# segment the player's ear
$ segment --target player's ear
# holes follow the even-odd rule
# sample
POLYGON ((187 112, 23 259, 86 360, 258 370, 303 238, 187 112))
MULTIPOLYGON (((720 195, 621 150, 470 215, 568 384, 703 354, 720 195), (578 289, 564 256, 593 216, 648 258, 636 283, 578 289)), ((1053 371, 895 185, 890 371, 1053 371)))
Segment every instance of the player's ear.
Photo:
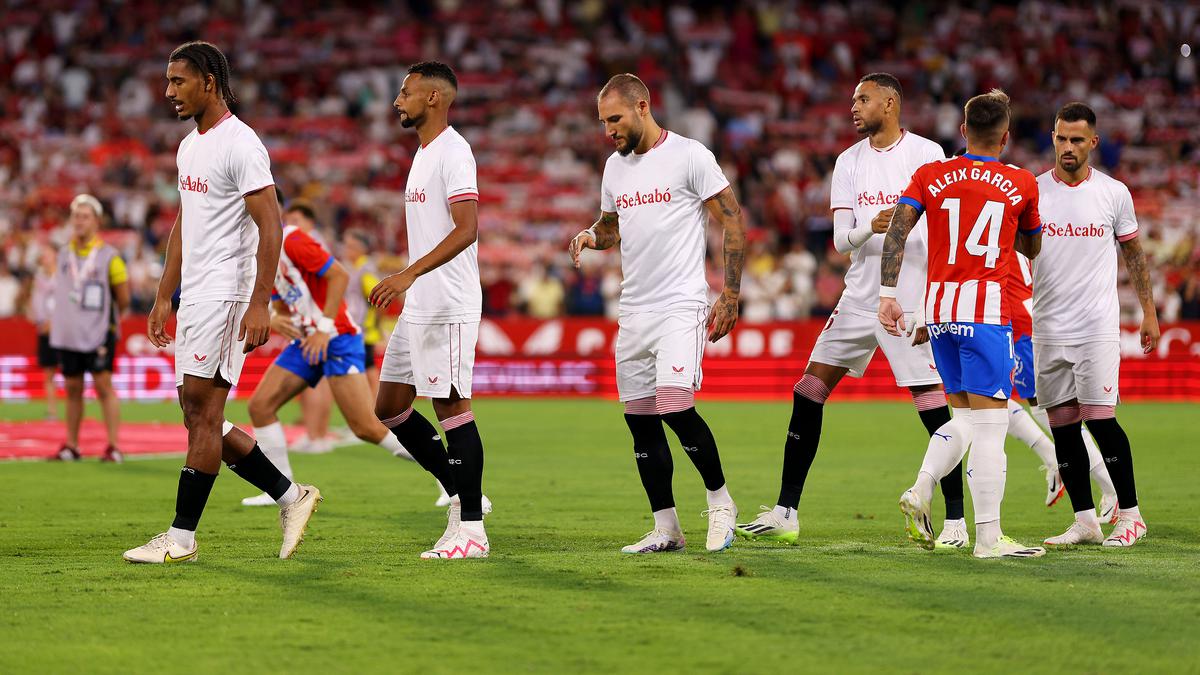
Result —
POLYGON ((960 124, 960 134, 965 141, 967 138, 966 127, 965 123, 961 123, 963 124, 960 124))

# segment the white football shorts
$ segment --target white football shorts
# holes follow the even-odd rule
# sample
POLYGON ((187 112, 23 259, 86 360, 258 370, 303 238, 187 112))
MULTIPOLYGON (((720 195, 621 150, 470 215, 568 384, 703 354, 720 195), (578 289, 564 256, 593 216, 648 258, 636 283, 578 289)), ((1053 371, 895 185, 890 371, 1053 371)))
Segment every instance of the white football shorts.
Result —
MULTIPOLYGON (((862 377, 877 348, 882 348, 898 387, 910 387, 942 383, 935 365, 930 343, 912 346, 912 337, 892 336, 884 330, 877 317, 841 311, 840 307, 835 308, 817 340, 810 356, 810 361, 848 369, 850 377, 862 377)), ((912 314, 905 314, 906 328, 913 320, 912 314)))
POLYGON ((177 314, 175 345, 175 375, 177 387, 182 385, 185 374, 207 379, 218 377, 237 386, 245 360, 244 340, 238 340, 241 322, 249 306, 249 302, 225 301, 203 301, 179 306, 177 314))
POLYGON ((1075 399, 1081 404, 1096 405, 1116 405, 1119 400, 1118 386, 1120 363, 1120 345, 1118 341, 1092 342, 1069 346, 1058 346, 1039 344, 1035 337, 1034 342, 1035 382, 1039 405, 1045 408, 1053 406, 1075 399))
POLYGON ((397 322, 388 342, 380 372, 380 381, 414 385, 418 396, 443 399, 450 397, 452 387, 462 398, 471 399, 472 375, 479 330, 479 322, 440 324, 412 324, 401 317, 397 322))
POLYGON ((658 387, 675 387, 699 390, 702 379, 701 363, 706 337, 705 324, 708 310, 701 308, 682 308, 655 312, 624 313, 619 316, 616 343, 616 372, 619 400, 625 402, 654 396, 658 387))

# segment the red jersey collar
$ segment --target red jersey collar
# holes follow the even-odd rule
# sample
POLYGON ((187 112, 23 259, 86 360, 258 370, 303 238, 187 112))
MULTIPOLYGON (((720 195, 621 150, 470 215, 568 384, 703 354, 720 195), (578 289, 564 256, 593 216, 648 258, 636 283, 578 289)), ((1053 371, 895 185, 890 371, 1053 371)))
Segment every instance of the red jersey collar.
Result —
POLYGON ((228 110, 206 131, 198 131, 198 133, 202 135, 216 128, 226 120, 232 116, 232 112, 228 110))
POLYGON ((1077 187, 1089 181, 1092 176, 1093 170, 1091 166, 1089 166, 1087 175, 1082 179, 1075 183, 1069 183, 1061 179, 1058 175, 1056 170, 1052 170, 1052 175, 1055 181, 1069 188, 1077 187))

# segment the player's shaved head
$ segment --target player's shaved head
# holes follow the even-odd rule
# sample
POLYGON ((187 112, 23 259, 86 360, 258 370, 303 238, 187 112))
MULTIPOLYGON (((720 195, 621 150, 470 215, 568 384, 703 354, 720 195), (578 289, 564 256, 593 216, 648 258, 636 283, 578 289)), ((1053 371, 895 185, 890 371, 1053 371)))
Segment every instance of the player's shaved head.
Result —
POLYGON ((898 79, 889 73, 879 72, 864 75, 860 80, 860 84, 864 83, 871 82, 882 88, 890 89, 894 93, 895 97, 898 101, 902 99, 902 87, 898 79))
POLYGON ((419 75, 419 86, 437 90, 445 102, 446 107, 453 103, 458 89, 458 81, 456 75, 451 67, 443 63, 435 61, 427 61, 414 64, 407 70, 410 75, 419 75))
POLYGON ((1010 106, 1010 97, 1000 89, 994 89, 987 93, 978 95, 970 99, 964 106, 965 120, 964 124, 969 139, 988 146, 1000 145, 1008 130, 1011 115, 1010 106))
POLYGON ((635 107, 640 100, 650 104, 650 93, 648 88, 642 80, 635 75, 628 73, 623 73, 614 76, 603 86, 598 95, 598 100, 602 100, 611 95, 617 96, 631 107, 635 107))

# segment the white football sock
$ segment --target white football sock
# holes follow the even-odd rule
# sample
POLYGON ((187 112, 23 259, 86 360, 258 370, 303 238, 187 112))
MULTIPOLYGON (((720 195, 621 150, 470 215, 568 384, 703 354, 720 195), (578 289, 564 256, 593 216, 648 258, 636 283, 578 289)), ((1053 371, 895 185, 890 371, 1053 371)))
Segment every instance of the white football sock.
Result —
POLYGON ((1057 462, 1054 443, 1026 409, 1011 398, 1008 402, 1009 421, 1008 434, 1021 441, 1032 449, 1046 467, 1057 468, 1057 462))
POLYGON ((1138 521, 1143 521, 1140 512, 1139 507, 1136 506, 1128 509, 1122 508, 1120 510, 1120 515, 1124 517, 1129 517, 1134 519, 1138 521))
POLYGON ((195 547, 195 531, 179 529, 171 526, 167 531, 168 535, 183 547, 190 550, 195 547))
POLYGON ((254 427, 253 430, 256 441, 263 453, 281 473, 289 479, 293 479, 293 473, 287 451, 285 432, 280 422, 276 422, 264 427, 254 427))
POLYGON ((934 485, 957 466, 971 443, 973 432, 971 423, 972 411, 967 408, 953 408, 953 416, 951 420, 940 427, 930 438, 915 487, 917 493, 927 505, 931 502, 934 485))
POLYGON ((676 509, 673 507, 653 512, 655 524, 655 528, 668 532, 675 533, 680 533, 682 530, 678 517, 676 509))
POLYGON ((780 517, 789 522, 793 522, 798 519, 797 510, 792 508, 778 505, 773 507, 773 511, 780 517))
POLYGON ((1003 408, 971 410, 973 430, 972 446, 968 461, 968 482, 974 507, 978 544, 986 548, 991 547, 1000 535, 1000 514, 1005 485, 1006 459, 1004 443, 1008 428, 1008 411, 1003 408))
POLYGON ((389 432, 379 441, 376 444, 388 451, 395 456, 410 461, 415 461, 411 454, 406 450, 395 436, 389 432))
POLYGON ((1110 496, 1115 494, 1115 487, 1112 482, 1105 463, 1094 438, 1088 430, 1084 428, 1082 434, 1089 461, 1089 471, 1093 481, 1100 487, 1102 494, 1110 496))
POLYGON ((1031 405, 1029 409, 1031 415, 1039 425, 1046 433, 1050 433, 1050 426, 1048 418, 1048 414, 1044 408, 1039 405, 1031 405))
POLYGON ((722 485, 718 490, 707 491, 707 502, 710 508, 716 506, 733 504, 733 501, 729 493, 726 485, 722 485))
POLYGON ((295 503, 301 497, 301 492, 298 486, 294 481, 284 494, 279 498, 276 501, 279 506, 286 506, 295 503))
POLYGON ((1091 529, 1099 529, 1100 525, 1095 509, 1089 509, 1087 510, 1075 512, 1075 517, 1076 521, 1087 526, 1091 529))

